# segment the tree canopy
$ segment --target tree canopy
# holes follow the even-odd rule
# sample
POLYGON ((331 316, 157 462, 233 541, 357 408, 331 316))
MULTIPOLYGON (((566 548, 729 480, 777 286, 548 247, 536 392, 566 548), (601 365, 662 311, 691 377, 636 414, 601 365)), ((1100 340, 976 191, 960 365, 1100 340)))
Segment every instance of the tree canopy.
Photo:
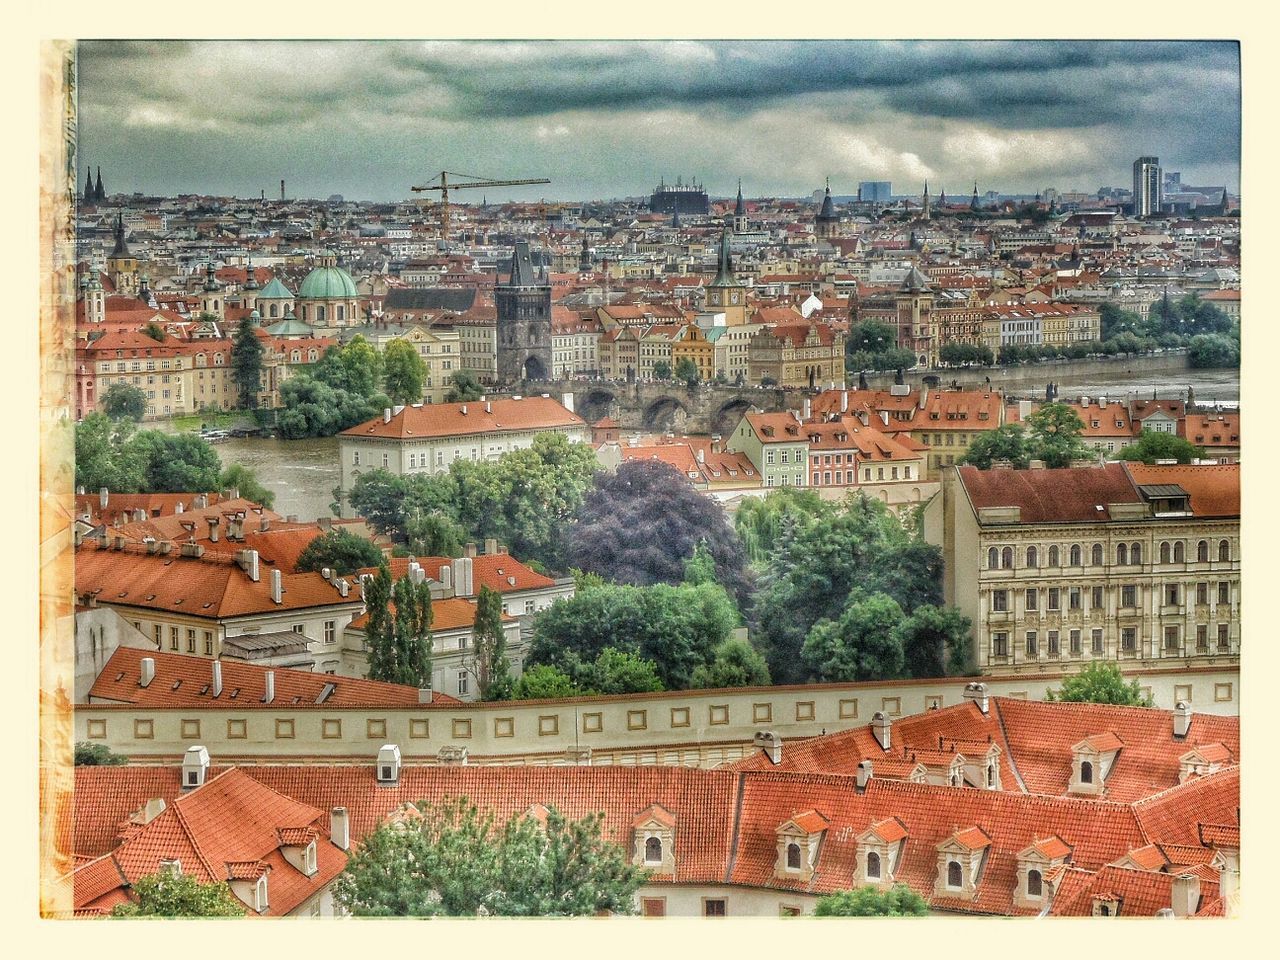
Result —
POLYGON ((1032 460, 1042 460, 1047 468, 1069 467, 1074 460, 1087 459, 1093 454, 1082 439, 1084 424, 1073 408, 1064 403, 1051 402, 1043 404, 1024 420, 1025 425, 1009 424, 978 434, 958 462, 988 469, 998 460, 1009 461, 1016 469, 1026 469, 1032 460))
POLYGON ((432 665, 433 643, 431 627, 433 617, 429 584, 425 581, 416 585, 407 574, 393 585, 388 565, 383 560, 376 575, 366 584, 365 599, 367 618, 365 627, 368 679, 428 688, 432 686, 432 665))
POLYGON ((420 816, 380 826, 364 839, 333 886, 335 900, 356 916, 591 916, 603 911, 626 915, 634 912, 634 895, 646 878, 646 872, 631 865, 624 849, 603 838, 603 816, 597 812, 577 820, 568 819, 553 806, 546 808, 545 823, 525 814, 514 814, 500 824, 491 810, 481 810, 465 797, 415 805, 420 816))
POLYGON ((117 905, 112 912, 112 917, 154 917, 187 918, 243 917, 247 911, 224 882, 202 883, 190 874, 177 874, 164 871, 138 878, 130 887, 135 902, 117 905))
POLYGON ((1184 465, 1204 456, 1203 449, 1176 435, 1147 429, 1142 429, 1137 441, 1122 448, 1114 455, 1115 459, 1153 464, 1158 460, 1174 460, 1184 465))
POLYGON ((105 744, 85 741, 75 743, 74 754, 74 766, 123 765, 127 763, 128 757, 115 753, 105 744))
POLYGON ((766 686, 772 682, 765 657, 745 640, 730 638, 721 643, 715 650, 711 663, 697 666, 691 675, 690 687, 695 688, 720 688, 750 686, 766 686))
POLYGON ((112 420, 129 420, 136 423, 142 420, 146 413, 147 401, 145 392, 139 387, 123 382, 117 382, 112 384, 102 396, 103 413, 112 420))
POLYGON ((384 393, 396 404, 407 404, 420 402, 423 398, 423 389, 427 374, 426 364, 411 342, 396 338, 384 348, 382 356, 384 393))
POLYGON ((1052 701, 1097 703, 1149 707, 1153 705, 1153 700, 1142 693, 1137 680, 1125 681, 1118 664, 1096 661, 1086 665, 1079 674, 1066 678, 1058 690, 1046 689, 1046 699, 1052 701))
POLYGON ((445 396, 445 402, 454 403, 461 403, 477 401, 485 393, 484 388, 474 374, 466 370, 460 370, 453 373, 450 379, 450 386, 445 396))
POLYGON ((346 530, 332 530, 315 537, 302 552, 295 566, 296 572, 310 572, 329 568, 343 576, 350 575, 359 569, 378 566, 383 560, 382 551, 368 539, 356 535, 346 530))
POLYGON ((815 916, 826 917, 922 916, 928 915, 928 901, 905 885, 898 883, 886 890, 882 890, 874 886, 864 886, 853 890, 841 891, 820 897, 815 907, 815 916))
POLYGON ((812 627, 801 648, 801 656, 820 682, 897 679, 903 675, 905 663, 902 640, 899 631, 904 615, 897 601, 883 593, 877 593, 866 597, 853 596, 838 620, 822 619, 812 627))
POLYGON ((261 388, 262 360, 264 350, 253 323, 249 318, 245 317, 240 322, 233 340, 231 355, 232 377, 237 389, 238 406, 244 409, 257 407, 258 393, 261 388))
POLYGON ((471 671, 476 678, 478 691, 481 700, 506 700, 512 697, 514 685, 510 672, 510 664, 505 652, 505 633, 503 628, 501 595, 482 584, 477 600, 473 634, 473 656, 471 660, 471 671))
POLYGON ((276 432, 285 439, 330 436, 377 416, 392 403, 390 398, 377 389, 383 375, 382 356, 359 335, 345 345, 329 347, 309 372, 297 374, 284 382, 279 389, 282 408, 277 415, 276 432))

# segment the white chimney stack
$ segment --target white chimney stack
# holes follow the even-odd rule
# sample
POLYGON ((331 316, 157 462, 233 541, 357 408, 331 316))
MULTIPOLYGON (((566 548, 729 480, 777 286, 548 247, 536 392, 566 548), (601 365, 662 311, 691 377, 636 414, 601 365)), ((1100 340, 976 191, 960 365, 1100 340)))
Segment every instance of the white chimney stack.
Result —
POLYGON ((782 740, 774 731, 758 731, 754 736, 754 745, 761 750, 769 758, 770 762, 776 765, 780 762, 782 755, 782 740))
POLYGON ((871 724, 873 735, 883 750, 889 751, 891 742, 891 721, 883 712, 877 711, 873 716, 871 724))
POLYGON ((807 421, 812 418, 812 405, 810 397, 804 397, 802 408, 803 412, 803 419, 807 421))
POLYGON ((278 569, 271 570, 270 585, 272 601, 277 605, 282 604, 282 572, 278 569))
POLYGON ((209 766, 209 753, 204 745, 193 745, 188 748, 184 756, 182 775, 182 783, 183 789, 192 789, 203 785, 207 777, 209 766))
POLYGON ((858 791, 865 790, 867 784, 873 775, 873 767, 871 759, 865 759, 859 763, 856 772, 856 787, 858 791))
POLYGON ((218 542, 218 532, 219 520, 216 516, 206 517, 209 528, 209 538, 211 543, 215 543, 218 542))
POLYGON ((265 690, 263 700, 264 703, 272 703, 275 697, 274 674, 274 670, 266 670, 264 677, 265 690))
POLYGON ((1176 876, 1173 880, 1171 892, 1172 908, 1175 916, 1182 917, 1194 916, 1199 907, 1200 893, 1200 882, 1199 877, 1193 874, 1184 874, 1176 876))
POLYGON ((574 401, 574 396, 572 392, 563 393, 562 404, 569 412, 575 412, 574 401))
POLYGON ((989 707, 988 692, 985 683, 977 682, 972 682, 967 684, 964 690, 963 695, 965 699, 973 701, 984 715, 988 713, 989 707))
POLYGON ((345 851, 350 849, 350 828, 348 810, 344 807, 333 807, 331 811, 330 824, 330 837, 335 846, 345 851))
POLYGON ((340 595, 344 599, 348 597, 349 593, 349 583, 344 577, 338 581, 338 587, 340 595))
POLYGON ((383 415, 383 419, 384 423, 389 423, 391 419, 392 414, 390 408, 384 408, 383 415))
POLYGON ((155 673, 155 660, 151 657, 145 657, 141 659, 140 682, 140 686, 144 688, 150 685, 154 679, 155 673))
POLYGON ((1173 734, 1175 738, 1181 739, 1187 737, 1192 718, 1192 711, 1190 705, 1183 701, 1178 701, 1175 705, 1173 712, 1173 734))
POLYGON ((223 686, 221 662, 215 659, 212 663, 212 683, 211 687, 213 696, 216 697, 220 696, 223 686))
POLYGON ((443 589, 444 596, 448 597, 454 595, 454 567, 451 565, 446 565, 440 569, 439 576, 439 581, 443 589))
POLYGON ((433 691, 431 687, 420 687, 418 690, 418 702, 421 704, 428 704, 432 702, 433 696, 433 691))
POLYGON ((102 486, 99 491, 100 505, 100 509, 104 510, 107 509, 109 500, 109 490, 107 486, 102 486))

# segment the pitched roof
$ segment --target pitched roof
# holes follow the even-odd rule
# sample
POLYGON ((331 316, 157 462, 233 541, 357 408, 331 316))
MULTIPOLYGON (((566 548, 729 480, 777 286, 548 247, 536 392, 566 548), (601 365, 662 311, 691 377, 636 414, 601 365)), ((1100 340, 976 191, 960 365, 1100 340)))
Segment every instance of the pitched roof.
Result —
POLYGON ((388 438, 404 440, 535 430, 545 430, 586 425, 584 420, 550 397, 524 397, 464 403, 419 404, 404 407, 399 413, 394 413, 387 422, 380 416, 343 431, 340 436, 388 438))
POLYGON ((1054 523, 1107 522, 1111 519, 1108 505, 1115 503, 1142 503, 1141 498, 1122 464, 1109 463, 1101 467, 1023 470, 1002 469, 980 470, 971 466, 958 467, 957 473, 975 511, 988 507, 1019 507, 1021 523, 1054 523))
POLYGON ((1238 517, 1240 513, 1240 464, 1150 465, 1139 463, 1124 463, 1125 468, 1135 485, 1178 485, 1190 495, 1190 504, 1193 515, 1197 517, 1238 517))

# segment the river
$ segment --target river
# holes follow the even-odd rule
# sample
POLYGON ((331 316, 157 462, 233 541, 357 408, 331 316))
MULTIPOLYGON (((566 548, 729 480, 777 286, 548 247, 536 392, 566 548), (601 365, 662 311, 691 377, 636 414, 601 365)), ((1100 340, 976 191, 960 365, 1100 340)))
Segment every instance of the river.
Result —
MULTIPOLYGON (((293 441, 255 438, 233 439, 214 446, 224 465, 238 462, 253 470, 261 482, 276 493, 275 511, 284 515, 296 515, 302 522, 331 515, 332 490, 339 484, 338 440, 334 437, 293 441)), ((1151 397, 1153 389, 1160 398, 1184 398, 1188 386, 1193 387, 1197 402, 1238 401, 1240 388, 1238 370, 1186 370, 1175 373, 1143 374, 1139 366, 1135 366, 1133 375, 1126 375, 1123 383, 1101 383, 1092 378, 1073 379, 1065 377, 1058 381, 1059 397, 1064 400, 1085 396, 1096 398, 1101 395, 1122 400, 1131 390, 1140 397, 1151 397)), ((1038 390, 1009 390, 1027 396, 1042 396, 1042 387, 1038 390)))

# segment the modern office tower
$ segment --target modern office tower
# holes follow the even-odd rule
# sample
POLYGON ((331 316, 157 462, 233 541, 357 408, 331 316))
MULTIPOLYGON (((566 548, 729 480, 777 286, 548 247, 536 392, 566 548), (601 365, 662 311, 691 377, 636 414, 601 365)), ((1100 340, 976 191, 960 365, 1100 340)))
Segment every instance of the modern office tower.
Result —
POLYGON ((1137 158, 1133 167, 1133 193, 1134 217, 1146 217, 1159 212, 1162 206, 1163 194, 1163 181, 1158 157, 1146 156, 1137 158))

